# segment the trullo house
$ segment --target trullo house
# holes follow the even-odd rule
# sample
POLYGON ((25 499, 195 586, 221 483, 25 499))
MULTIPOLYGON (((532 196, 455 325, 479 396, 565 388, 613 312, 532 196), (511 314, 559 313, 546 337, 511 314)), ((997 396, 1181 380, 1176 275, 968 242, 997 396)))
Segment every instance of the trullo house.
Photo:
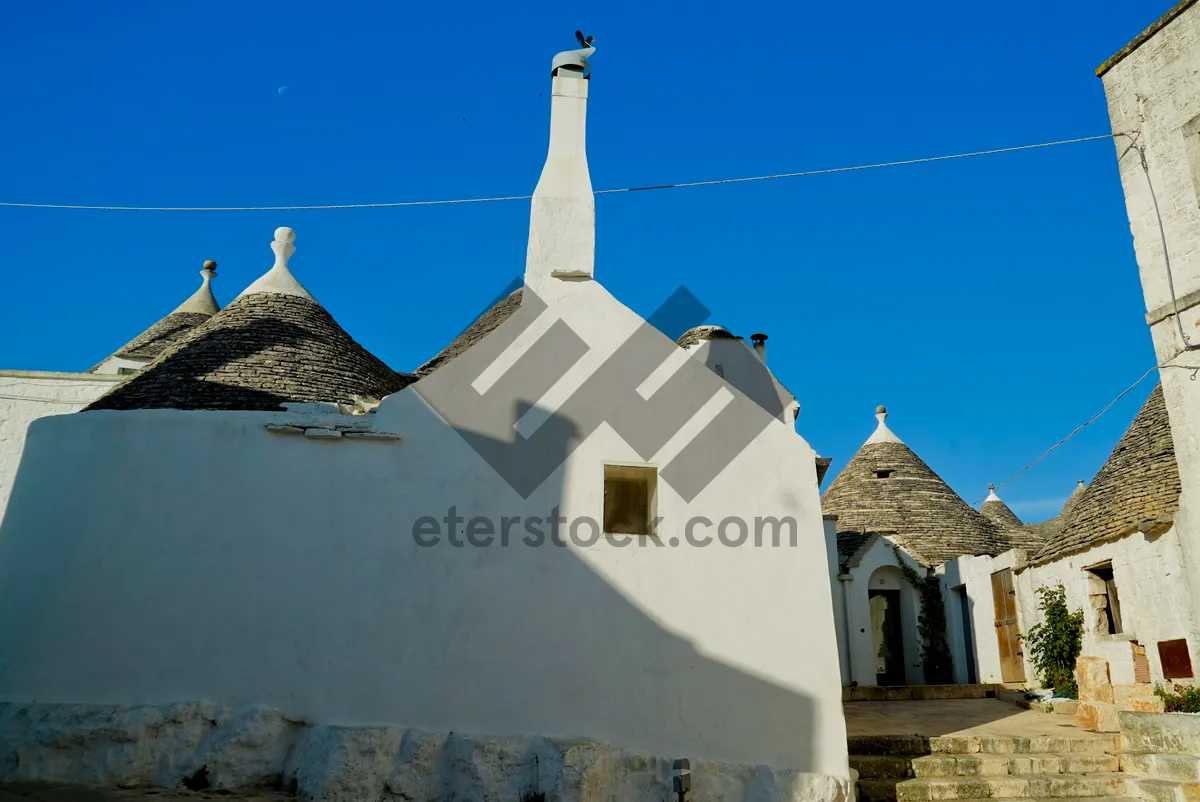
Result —
POLYGON ((201 286, 180 305, 98 364, 83 372, 0 369, 0 520, 2 520, 23 451, 26 433, 30 424, 41 417, 79 411, 127 377, 137 372, 168 346, 194 327, 207 320, 220 309, 209 286, 216 275, 216 263, 210 260, 203 264, 201 286))
POLYGON ((0 771, 4 778, 174 785, 197 776, 218 789, 276 782, 312 799, 470 798, 601 800, 668 796, 674 760, 690 760, 696 798, 712 800, 844 800, 851 791, 814 452, 794 430, 795 403, 745 344, 730 354, 728 380, 707 364, 712 348, 682 348, 609 294, 596 278, 594 204, 584 149, 591 47, 558 54, 553 63, 549 154, 533 197, 524 283, 415 374, 396 373, 352 339, 301 283, 288 261, 300 241, 288 227, 274 232, 274 265, 226 307, 189 330, 81 413, 38 419, 31 428, 0 540, 0 771))

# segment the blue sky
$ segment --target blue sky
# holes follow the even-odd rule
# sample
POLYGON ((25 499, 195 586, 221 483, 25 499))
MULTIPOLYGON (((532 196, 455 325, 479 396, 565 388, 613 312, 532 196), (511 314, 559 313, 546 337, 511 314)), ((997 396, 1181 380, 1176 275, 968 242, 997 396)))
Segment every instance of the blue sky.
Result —
MULTIPOLYGON (((806 170, 1012 146, 1110 132, 1103 89, 1093 70, 1169 7, 1169 2, 1019 0, 999 5, 926 0, 910 3, 689 3, 498 4, 324 3, 294 0, 287 3, 25 2, 9 9, 0 36, 0 201, 155 206, 301 205, 527 194, 536 182, 547 147, 549 58, 572 45, 576 27, 598 38, 589 112, 589 160, 596 189, 806 170)), ((802 403, 799 430, 839 470, 873 429, 875 405, 888 404, 893 429, 970 502, 1091 416, 1154 363, 1112 142, 1102 141, 1031 152, 811 178, 599 197, 597 278, 643 315, 683 283, 715 311, 713 320, 741 334, 767 332, 769 364, 802 403)), ((432 357, 523 267, 529 204, 506 203, 387 210, 226 213, 145 213, 0 209, 0 367, 76 371, 92 366, 193 292, 203 259, 219 261, 216 295, 224 304, 271 265, 271 231, 282 224, 297 230, 294 272, 353 336, 399 371, 432 357)), ((1027 520, 1051 516, 1079 478, 1091 479, 1153 385, 1151 378, 1091 428, 1000 493, 1027 520)))

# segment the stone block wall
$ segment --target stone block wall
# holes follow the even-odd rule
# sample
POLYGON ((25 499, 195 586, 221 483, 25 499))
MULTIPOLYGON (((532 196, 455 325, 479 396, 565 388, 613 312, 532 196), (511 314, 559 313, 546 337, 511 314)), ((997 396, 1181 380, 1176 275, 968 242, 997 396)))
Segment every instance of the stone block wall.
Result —
POLYGON ((1111 682, 1108 661, 1095 656, 1079 656, 1076 662, 1075 676, 1078 687, 1079 701, 1076 711, 1076 725, 1084 729, 1099 732, 1119 732, 1118 712, 1163 712, 1163 702, 1153 694, 1153 686, 1148 683, 1116 684, 1111 682))

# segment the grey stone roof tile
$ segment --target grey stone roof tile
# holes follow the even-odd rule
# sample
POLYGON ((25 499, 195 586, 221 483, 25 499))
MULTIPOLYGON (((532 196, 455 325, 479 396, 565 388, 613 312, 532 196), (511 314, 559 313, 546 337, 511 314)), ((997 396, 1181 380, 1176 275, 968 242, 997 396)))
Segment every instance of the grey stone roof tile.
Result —
POLYGON ((396 373, 351 338, 318 302, 297 296, 274 293, 255 293, 239 297, 223 310, 164 348, 148 366, 89 405, 88 410, 176 409, 277 410, 285 402, 353 402, 355 396, 378 399, 395 392, 414 381, 416 377, 396 373))
POLYGON ((1038 563, 1047 562, 1105 540, 1124 535, 1146 524, 1159 524, 1169 520, 1178 509, 1181 484, 1162 387, 1157 385, 1092 482, 1078 497, 1071 509, 1058 516, 1063 522, 1060 534, 1048 542, 1035 558, 1038 563))
POLYGON ((862 447, 822 496, 823 512, 838 515, 838 531, 885 532, 923 565, 935 565, 965 554, 997 555, 1011 546, 1001 529, 965 502, 905 444, 898 442, 869 442, 862 447), (880 470, 888 472, 887 478, 878 478, 880 470))

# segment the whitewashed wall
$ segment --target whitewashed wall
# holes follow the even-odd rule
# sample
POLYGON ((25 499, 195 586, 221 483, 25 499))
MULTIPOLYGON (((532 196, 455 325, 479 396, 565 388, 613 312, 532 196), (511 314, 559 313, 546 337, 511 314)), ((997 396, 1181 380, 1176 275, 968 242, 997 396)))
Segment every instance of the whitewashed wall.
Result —
POLYGON ((837 515, 823 515, 823 521, 829 580, 842 685, 848 686, 852 680, 850 643, 847 614, 847 580, 841 578, 840 567, 841 562, 837 548, 837 515))
POLYGON ((71 413, 79 410, 108 390, 118 378, 114 376, 97 377, 87 374, 9 370, 0 372, 0 521, 2 521, 24 447, 27 428, 32 421, 45 416, 71 413))
MULTIPOLYGON (((520 529, 508 547, 418 547, 411 532, 423 515, 545 516, 557 505, 563 516, 602 519, 602 465, 607 461, 640 461, 630 447, 604 425, 529 500, 523 500, 410 388, 385 400, 371 419, 378 428, 401 432, 402 441, 321 440, 266 432, 264 425, 289 413, 94 412, 39 421, 32 427, 17 489, 0 540, 0 699, 130 704, 204 698, 235 705, 259 702, 316 721, 344 724, 392 724, 463 733, 586 736, 653 753, 778 766, 845 777, 848 773, 833 618, 813 451, 786 423, 771 424, 690 506, 659 485, 662 540, 681 538, 685 519, 792 515, 799 521, 799 547, 618 545, 606 539, 586 547, 523 546, 520 529)), ((564 284, 556 309, 597 350, 621 339, 639 319, 593 282, 564 284)))
MULTIPOLYGON (((1102 76, 1114 133, 1137 133, 1136 144, 1144 149, 1149 179, 1129 136, 1116 136, 1115 142, 1131 231, 1158 363, 1186 366, 1159 370, 1181 475, 1184 507, 1200 511, 1200 381, 1191 381, 1192 369, 1200 366, 1200 351, 1182 352, 1183 346, 1173 312, 1177 303, 1183 330, 1192 344, 1200 344, 1200 5, 1192 5, 1102 76), (1174 283, 1174 303, 1168 282, 1167 257, 1174 283)), ((1175 522, 1183 544, 1193 588, 1200 590, 1200 521, 1183 513, 1175 522)), ((1200 606, 1200 594, 1193 592, 1193 606, 1200 606)))
MULTIPOLYGON (((1070 610, 1084 609, 1086 618, 1083 655, 1102 657, 1108 660, 1113 683, 1125 684, 1134 683, 1131 641, 1136 640, 1145 647, 1150 662, 1153 681, 1163 682, 1156 644, 1160 641, 1188 637, 1194 626, 1191 598, 1177 531, 1173 529, 1155 538, 1137 532, 1115 541, 1101 544, 1048 564, 1026 568, 1014 576, 1020 609, 1022 632, 1042 620, 1037 604, 1036 587, 1063 585, 1066 591, 1070 610), (1124 632, 1118 635, 1098 635, 1091 626, 1086 568, 1111 560, 1124 632)), ((1032 682, 1037 675, 1026 651, 1026 674, 1032 682)), ((1195 641, 1189 640, 1193 665, 1200 665, 1195 641)))
MULTIPOLYGON (((877 685, 876 658, 871 623, 869 600, 869 590, 899 590, 901 594, 901 622, 905 664, 905 684, 925 684, 924 675, 920 660, 920 644, 916 621, 920 610, 920 596, 903 577, 899 569, 892 543, 881 537, 871 546, 858 565, 850 568, 851 580, 843 582, 848 629, 851 680, 864 687, 877 685)), ((905 561, 916 570, 924 571, 913 561, 904 554, 905 561)))
MULTIPOLYGON (((1009 551, 995 557, 966 555, 939 566, 947 615, 947 633, 954 666, 955 683, 968 683, 968 664, 973 662, 976 668, 976 681, 982 683, 1001 683, 1002 679, 998 641, 995 626, 995 613, 990 576, 995 572, 1014 567, 1018 561, 1018 552, 1009 551), (964 588, 968 600, 969 618, 964 622, 961 605, 955 590, 960 587, 964 588), (969 649, 965 632, 965 627, 969 623, 972 635, 969 649)), ((1023 621, 1020 609, 1017 617, 1023 621)))

